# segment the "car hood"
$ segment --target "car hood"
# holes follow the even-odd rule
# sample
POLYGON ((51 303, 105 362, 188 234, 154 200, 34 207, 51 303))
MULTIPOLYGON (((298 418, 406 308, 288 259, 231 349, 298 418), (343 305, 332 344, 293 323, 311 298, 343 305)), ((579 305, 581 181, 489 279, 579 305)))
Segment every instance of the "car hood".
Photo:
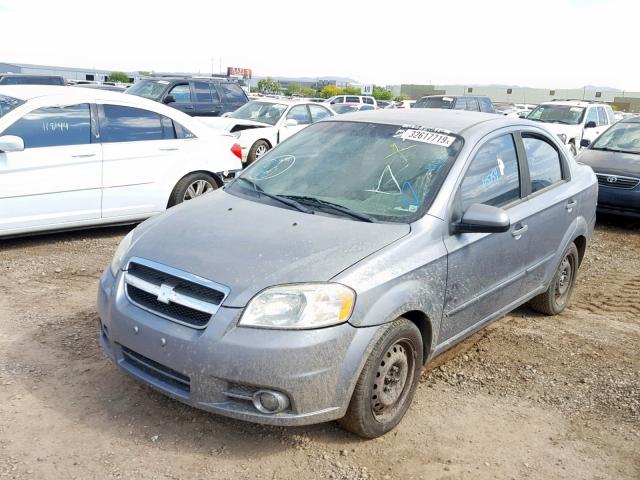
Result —
POLYGON ((230 131, 235 127, 239 125, 246 126, 257 127, 273 127, 266 123, 258 122, 250 120, 246 120, 227 117, 200 117, 199 120, 206 125, 210 127, 226 131, 230 131))
POLYGON ((569 125, 556 123, 544 122, 538 122, 543 124, 546 128, 557 135, 563 134, 567 136, 567 140, 573 137, 577 134, 581 132, 581 125, 569 125))
POLYGON ((580 154, 576 160, 589 166, 597 173, 611 174, 623 176, 640 177, 640 155, 631 153, 613 152, 591 149, 587 149, 580 154))
POLYGON ((139 257, 188 272, 227 286, 231 291, 223 305, 230 307, 243 307, 256 293, 269 286, 288 283, 329 281, 338 274, 362 259, 408 234, 411 227, 406 224, 370 223, 320 214, 313 215, 237 197, 221 190, 172 208, 138 227, 127 257, 139 257))

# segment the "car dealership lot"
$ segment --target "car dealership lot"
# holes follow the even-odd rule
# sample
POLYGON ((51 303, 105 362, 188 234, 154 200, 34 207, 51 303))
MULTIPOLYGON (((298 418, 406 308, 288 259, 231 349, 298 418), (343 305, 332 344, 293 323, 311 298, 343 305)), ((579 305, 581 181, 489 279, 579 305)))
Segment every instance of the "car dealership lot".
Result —
POLYGON ((576 292, 567 311, 556 317, 545 317, 523 307, 480 332, 429 365, 405 421, 385 437, 365 442, 329 424, 286 429, 249 424, 201 412, 169 399, 121 374, 99 350, 95 297, 99 275, 110 260, 120 239, 131 229, 124 227, 15 239, 0 244, 0 477, 23 478, 469 478, 607 478, 636 479, 640 472, 640 356, 637 347, 640 336, 640 225, 607 217, 599 223, 578 277, 576 292))

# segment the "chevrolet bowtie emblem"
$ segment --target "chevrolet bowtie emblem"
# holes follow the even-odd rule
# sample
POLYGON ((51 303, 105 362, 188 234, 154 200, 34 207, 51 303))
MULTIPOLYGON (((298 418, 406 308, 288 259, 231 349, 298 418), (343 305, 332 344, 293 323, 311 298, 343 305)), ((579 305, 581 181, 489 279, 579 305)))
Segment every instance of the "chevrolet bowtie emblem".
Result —
POLYGON ((166 284, 161 284, 159 293, 157 297, 158 301, 165 304, 169 304, 172 295, 175 287, 174 285, 166 284))

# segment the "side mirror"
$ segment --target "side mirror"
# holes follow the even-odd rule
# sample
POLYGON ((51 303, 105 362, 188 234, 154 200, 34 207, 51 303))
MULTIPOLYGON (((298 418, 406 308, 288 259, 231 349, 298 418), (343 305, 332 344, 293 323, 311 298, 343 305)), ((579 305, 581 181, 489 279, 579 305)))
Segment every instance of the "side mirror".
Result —
POLYGON ((17 136, 11 135, 4 135, 0 137, 0 152, 18 152, 24 150, 24 142, 22 138, 17 136))
POLYGON ((586 123, 584 128, 587 129, 591 128, 595 128, 596 126, 595 122, 594 121, 590 121, 586 123))
POLYGON ((163 103, 166 104, 175 103, 176 101, 174 96, 172 95, 167 95, 163 100, 162 104, 163 103))
POLYGON ((581 147, 587 147, 589 146, 591 142, 587 139, 583 139, 585 138, 581 139, 580 144, 581 147))
POLYGON ((293 127, 298 125, 298 121, 292 118, 287 118, 284 125, 286 127, 293 127))
POLYGON ((454 233, 496 233, 508 231, 511 225, 510 219, 506 211, 500 208, 482 204, 472 204, 464 213, 460 221, 452 225, 454 233))
POLYGON ((528 113, 521 113, 517 116, 522 119, 526 119, 528 115, 528 113))

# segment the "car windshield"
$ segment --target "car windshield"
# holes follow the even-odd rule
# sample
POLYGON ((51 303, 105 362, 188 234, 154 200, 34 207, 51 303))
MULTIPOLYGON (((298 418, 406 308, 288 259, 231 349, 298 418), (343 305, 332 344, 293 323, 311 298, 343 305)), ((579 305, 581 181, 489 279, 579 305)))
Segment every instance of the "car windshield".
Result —
POLYGON ((248 103, 247 103, 232 113, 229 117, 237 119, 248 120, 264 123, 271 125, 275 125, 282 116, 287 108, 287 105, 268 102, 253 101, 248 103))
POLYGON ((640 121, 632 122, 621 122, 614 125, 604 132, 593 144, 591 148, 597 150, 601 150, 618 151, 632 153, 640 155, 640 121))
POLYGON ((336 104, 332 105, 333 110, 338 114, 341 114, 350 112, 357 111, 357 107, 352 105, 340 104, 336 104))
POLYGON ((413 126, 409 127, 371 123, 323 121, 310 126, 266 154, 239 176, 229 188, 230 193, 249 195, 257 201, 270 201, 259 192, 295 200, 311 210, 378 221, 409 223, 420 217, 429 206, 464 143, 461 137, 442 131, 413 126))
POLYGON ((4 95, 0 95, 0 117, 4 116, 7 113, 20 105, 24 103, 24 102, 18 99, 4 95))
POLYGON ((429 97, 423 98, 419 100, 414 104, 414 108, 432 108, 449 109, 453 108, 454 102, 454 98, 444 96, 446 97, 429 97))
POLYGON ((527 119, 550 123, 556 123, 573 125, 580 124, 583 120, 585 109, 581 107, 566 105, 540 105, 527 116, 527 119))
POLYGON ((163 80, 140 80, 128 89, 125 93, 134 95, 158 101, 169 84, 170 82, 163 80))

